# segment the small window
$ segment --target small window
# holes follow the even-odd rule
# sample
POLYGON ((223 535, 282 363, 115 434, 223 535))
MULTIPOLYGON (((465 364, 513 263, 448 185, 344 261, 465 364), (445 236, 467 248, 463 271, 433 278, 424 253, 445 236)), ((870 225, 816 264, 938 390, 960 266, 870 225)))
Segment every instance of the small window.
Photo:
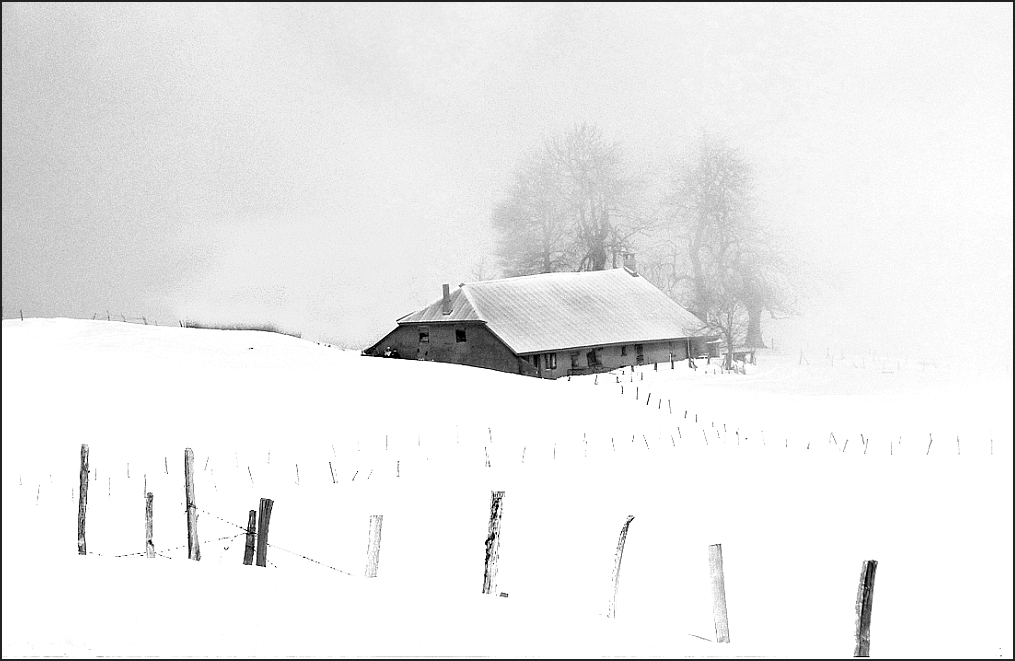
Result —
POLYGON ((467 341, 466 336, 466 329, 456 329, 455 333, 456 343, 464 343, 467 341))
POLYGON ((540 356, 539 354, 535 354, 534 356, 533 354, 533 362, 534 366, 538 369, 540 368, 540 356))
POLYGON ((644 348, 642 344, 635 345, 636 349, 636 362, 641 365, 644 361, 644 348))
POLYGON ((593 349, 586 353, 587 363, 589 367, 596 367, 600 365, 597 349, 593 349))
POLYGON ((425 326, 421 326, 419 329, 419 343, 429 343, 429 327, 425 326))
POLYGON ((627 356, 628 354, 628 349, 627 345, 622 345, 620 348, 620 355, 623 356, 627 356))
POLYGON ((571 368, 576 369, 579 367, 578 361, 579 359, 579 352, 571 352, 570 356, 571 368))
POLYGON ((557 367, 556 353, 546 353, 545 356, 545 361, 546 369, 551 370, 555 370, 557 367))

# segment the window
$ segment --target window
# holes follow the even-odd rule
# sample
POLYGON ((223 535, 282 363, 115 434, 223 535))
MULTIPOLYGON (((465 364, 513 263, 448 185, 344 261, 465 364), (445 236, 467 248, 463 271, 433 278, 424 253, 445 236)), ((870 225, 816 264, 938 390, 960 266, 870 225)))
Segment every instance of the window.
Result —
POLYGON ((466 336, 466 329, 456 329, 455 333, 456 343, 464 343, 467 341, 466 336))
POLYGON ((589 367, 595 367, 600 365, 598 354, 598 349, 593 349, 588 351, 586 355, 587 359, 587 363, 589 367))
POLYGON ((429 343, 429 327, 425 326, 421 326, 419 329, 419 343, 429 343))
POLYGON ((576 370, 579 366, 578 362, 579 356, 579 352, 571 352, 570 356, 571 368, 576 370))
POLYGON ((556 353, 546 353, 544 360, 545 365, 547 370, 555 370, 557 367, 556 353))
POLYGON ((636 362, 641 365, 644 361, 644 348, 642 344, 635 345, 636 349, 636 362))
POLYGON ((535 354, 534 356, 533 354, 533 362, 534 366, 538 369, 540 368, 540 356, 539 354, 535 354))
POLYGON ((620 347, 620 355, 623 356, 627 356, 628 354, 628 348, 625 344, 620 347))

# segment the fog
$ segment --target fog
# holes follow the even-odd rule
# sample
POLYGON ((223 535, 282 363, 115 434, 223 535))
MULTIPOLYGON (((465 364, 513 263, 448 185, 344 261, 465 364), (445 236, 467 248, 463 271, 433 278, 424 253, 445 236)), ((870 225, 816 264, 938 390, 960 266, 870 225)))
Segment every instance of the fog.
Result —
POLYGON ((365 348, 393 326, 395 319, 438 298, 442 286, 489 276, 495 266, 490 216, 524 151, 580 122, 592 123, 621 145, 631 166, 660 173, 705 130, 724 136, 754 164, 763 213, 804 257, 812 286, 799 318, 767 324, 765 334, 787 348, 953 352, 997 346, 1009 357, 1012 344, 1012 4, 928 4, 882 5, 382 4, 60 5, 20 3, 2 7, 3 315, 90 317, 100 311, 155 319, 274 323, 312 339, 365 348))

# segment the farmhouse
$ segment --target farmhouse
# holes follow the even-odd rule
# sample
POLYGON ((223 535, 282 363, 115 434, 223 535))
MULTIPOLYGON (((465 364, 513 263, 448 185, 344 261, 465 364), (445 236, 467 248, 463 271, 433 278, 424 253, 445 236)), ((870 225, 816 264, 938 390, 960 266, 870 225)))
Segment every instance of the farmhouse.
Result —
POLYGON ((396 320, 397 327, 362 353, 373 357, 388 354, 402 358, 456 363, 545 378, 610 370, 618 367, 680 360, 706 354, 708 336, 704 335, 702 322, 629 267, 601 271, 552 273, 460 284, 456 291, 444 284, 442 297, 426 307, 396 320))

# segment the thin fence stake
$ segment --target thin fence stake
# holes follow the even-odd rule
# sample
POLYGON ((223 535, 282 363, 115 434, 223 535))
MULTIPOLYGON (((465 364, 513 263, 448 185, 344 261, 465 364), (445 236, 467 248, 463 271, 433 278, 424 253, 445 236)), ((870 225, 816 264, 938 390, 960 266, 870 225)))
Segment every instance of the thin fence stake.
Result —
POLYGON ((874 560, 863 560, 856 602, 856 625, 854 657, 869 657, 870 649, 870 631, 873 591, 878 561, 874 560))
POLYGON ((370 522, 368 538, 366 578, 373 578, 377 576, 381 543, 381 534, 383 519, 383 515, 376 514, 370 516, 370 522))
POLYGON ((621 529, 615 554, 612 580, 613 588, 608 608, 607 617, 615 620, 616 614, 616 602, 619 589, 619 584, 622 558, 630 525, 634 518, 634 515, 628 515, 621 529))
POLYGON ((713 598, 713 612, 717 639, 717 643, 729 643, 730 641, 724 582, 723 562, 721 544, 711 544, 709 548, 709 559, 713 598))
POLYGON ((146 495, 145 524, 146 544, 146 557, 151 559, 155 558, 155 547, 153 543, 153 493, 149 491, 146 495))
POLYGON ((246 530, 245 546, 243 562, 244 565, 252 565, 254 560, 255 550, 257 511, 252 509, 248 514, 248 522, 246 530))
POLYGON ((329 459, 329 469, 330 471, 333 484, 336 483, 336 480, 332 464, 332 463, 329 459))
POLYGON ((927 449, 926 454, 928 456, 933 442, 932 434, 929 434, 929 438, 930 438, 927 449))
POLYGON ((200 548, 197 524, 198 515, 195 496, 194 475, 194 454, 192 448, 186 448, 184 460, 187 523, 188 537, 188 559, 200 561, 200 548))
POLYGON ((86 542, 85 529, 89 472, 89 446, 82 443, 80 451, 79 505, 78 512, 78 553, 81 555, 86 555, 86 542))
POLYGON ((490 515, 488 529, 488 534, 485 545, 485 564, 483 584, 483 594, 495 594, 497 586, 497 572, 498 568, 501 522, 503 514, 503 503, 505 495, 505 491, 491 491, 490 515))

